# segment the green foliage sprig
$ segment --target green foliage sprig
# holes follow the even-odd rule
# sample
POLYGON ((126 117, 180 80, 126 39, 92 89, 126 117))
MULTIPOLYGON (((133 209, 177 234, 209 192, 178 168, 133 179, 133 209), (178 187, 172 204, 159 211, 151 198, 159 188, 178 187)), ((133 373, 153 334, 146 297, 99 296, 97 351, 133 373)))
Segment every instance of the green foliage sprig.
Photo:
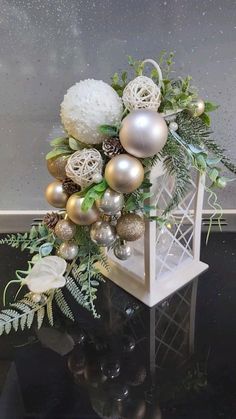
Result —
POLYGON ((56 239, 52 231, 48 229, 46 225, 42 223, 37 226, 33 226, 30 231, 23 234, 19 233, 15 234, 9 234, 4 238, 0 240, 0 245, 6 244, 7 245, 14 248, 20 248, 21 251, 28 250, 31 254, 36 253, 41 253, 41 256, 46 256, 50 254, 54 246, 56 239))

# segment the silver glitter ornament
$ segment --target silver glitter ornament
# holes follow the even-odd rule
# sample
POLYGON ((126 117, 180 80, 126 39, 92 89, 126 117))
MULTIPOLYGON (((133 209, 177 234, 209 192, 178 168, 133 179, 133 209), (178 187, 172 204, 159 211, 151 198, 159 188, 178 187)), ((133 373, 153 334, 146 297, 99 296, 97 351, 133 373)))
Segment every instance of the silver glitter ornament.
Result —
POLYGON ((90 236, 91 240, 99 246, 105 247, 109 247, 116 239, 116 232, 115 227, 110 224, 109 222, 101 220, 102 221, 98 221, 93 224, 90 230, 90 236))
POLYGON ((169 129, 173 131, 177 131, 178 130, 178 126, 177 122, 173 121, 172 120, 169 124, 169 129))
POLYGON ((70 240, 74 237, 76 230, 76 225, 73 223, 68 219, 63 219, 65 220, 61 220, 56 224, 55 229, 54 231, 56 236, 60 239, 66 241, 70 240))
POLYGON ((139 239, 144 234, 145 230, 145 223, 143 218, 136 214, 132 213, 128 213, 123 215, 118 219, 116 227, 117 233, 120 239, 128 241, 135 241, 139 239))
POLYGON ((71 241, 67 242, 63 242, 60 246, 58 251, 58 255, 64 259, 67 260, 72 260, 77 257, 78 253, 78 246, 75 242, 71 241))
POLYGON ((109 215, 111 215, 115 214, 120 211, 123 207, 124 203, 124 198, 123 194, 117 192, 109 188, 108 188, 101 199, 96 201, 96 205, 99 210, 103 213, 109 215))
POLYGON ((151 110, 140 109, 133 111, 124 118, 121 124, 121 127, 119 135, 121 144, 128 153, 136 157, 141 158, 151 157, 160 152, 167 140, 168 134, 168 130, 167 125, 163 117, 155 111, 151 110))
POLYGON ((132 250, 130 246, 127 243, 118 241, 115 245, 113 250, 114 254, 119 260, 123 260, 123 261, 128 259, 132 254, 132 250))

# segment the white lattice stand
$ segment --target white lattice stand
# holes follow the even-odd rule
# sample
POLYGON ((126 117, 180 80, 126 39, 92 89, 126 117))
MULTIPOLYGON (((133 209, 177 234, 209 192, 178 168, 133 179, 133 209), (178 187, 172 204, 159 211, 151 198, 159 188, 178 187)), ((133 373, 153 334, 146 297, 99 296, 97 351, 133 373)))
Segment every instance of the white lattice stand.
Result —
MULTIPOLYGON (((103 274, 128 292, 146 304, 151 307, 175 292, 208 268, 208 265, 200 261, 201 227, 202 210, 205 180, 204 176, 194 171, 188 193, 172 215, 170 224, 170 228, 166 227, 160 228, 155 221, 147 221, 144 238, 138 241, 133 243, 133 255, 126 261, 119 261, 110 251, 108 254, 111 268, 110 272, 105 271, 101 266, 99 267, 103 274)), ((173 184, 173 180, 160 171, 160 167, 156 167, 153 171, 151 175, 153 185, 153 195, 150 199, 150 204, 156 206, 159 210, 152 210, 152 216, 157 214, 160 209, 165 208, 172 195, 173 184)))

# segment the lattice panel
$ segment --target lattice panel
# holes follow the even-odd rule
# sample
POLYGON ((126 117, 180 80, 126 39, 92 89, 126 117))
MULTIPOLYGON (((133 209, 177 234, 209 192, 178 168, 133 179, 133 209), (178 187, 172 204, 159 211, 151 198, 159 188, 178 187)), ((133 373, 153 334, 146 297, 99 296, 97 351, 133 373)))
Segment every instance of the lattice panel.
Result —
MULTIPOLYGON (((163 274, 173 271, 186 260, 193 259, 193 251, 192 246, 194 231, 194 219, 192 210, 197 192, 197 186, 193 179, 189 186, 189 191, 176 210, 171 219, 171 228, 165 227, 161 229, 157 226, 156 253, 156 261, 157 267, 156 280, 163 274)), ((159 210, 165 208, 172 197, 173 191, 173 183, 172 179, 165 176, 163 176, 160 184, 161 186, 158 194, 155 200, 155 204, 159 210)))

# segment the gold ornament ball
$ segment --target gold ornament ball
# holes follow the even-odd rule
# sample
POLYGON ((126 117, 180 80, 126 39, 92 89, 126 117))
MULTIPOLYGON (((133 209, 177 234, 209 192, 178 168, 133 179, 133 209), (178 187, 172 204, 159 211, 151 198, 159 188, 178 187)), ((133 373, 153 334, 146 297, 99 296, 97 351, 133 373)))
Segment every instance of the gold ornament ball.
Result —
POLYGON ((53 158, 47 160, 47 168, 50 174, 55 178, 59 180, 63 180, 66 178, 66 174, 65 169, 67 163, 68 157, 69 156, 62 155, 61 156, 53 158))
POLYGON ((164 118, 160 114, 155 111, 146 109, 138 109, 140 110, 135 110, 128 114, 122 121, 121 127, 119 135, 122 146, 128 153, 136 157, 141 158, 151 157, 160 152, 166 143, 168 135, 168 128, 164 118))
POLYGON ((197 98, 191 102, 191 111, 192 116, 197 117, 203 114, 205 109, 205 105, 204 101, 200 98, 197 98))
POLYGON ((95 204, 89 210, 85 211, 83 211, 81 207, 83 202, 84 198, 80 197, 75 194, 70 196, 67 203, 66 209, 68 216, 75 224, 82 225, 88 225, 92 224, 97 220, 99 216, 99 212, 95 204))
POLYGON ((45 196, 49 204, 57 208, 65 208, 67 200, 68 200, 68 195, 64 192, 62 184, 59 180, 56 180, 48 185, 45 192, 45 196))
POLYGON ((116 228, 118 236, 123 240, 129 241, 133 241, 137 240, 141 237, 142 237, 145 231, 145 223, 143 219, 143 218, 136 214, 130 213, 128 214, 123 215, 118 219, 117 223, 116 228))
POLYGON ((58 255, 64 259, 69 261, 74 259, 77 257, 78 253, 78 246, 75 242, 71 241, 72 242, 68 241, 69 242, 63 242, 60 246, 58 251, 58 255))
POLYGON ((63 219, 65 220, 60 220, 56 225, 54 231, 56 236, 60 239, 64 241, 66 241, 71 240, 74 236, 76 232, 76 226, 73 222, 68 219, 63 219))
POLYGON ((105 178, 108 184, 111 188, 117 192, 122 193, 131 193, 139 187, 143 181, 144 177, 144 169, 140 161, 134 157, 127 154, 120 154, 111 159, 107 164, 105 170, 105 178))

